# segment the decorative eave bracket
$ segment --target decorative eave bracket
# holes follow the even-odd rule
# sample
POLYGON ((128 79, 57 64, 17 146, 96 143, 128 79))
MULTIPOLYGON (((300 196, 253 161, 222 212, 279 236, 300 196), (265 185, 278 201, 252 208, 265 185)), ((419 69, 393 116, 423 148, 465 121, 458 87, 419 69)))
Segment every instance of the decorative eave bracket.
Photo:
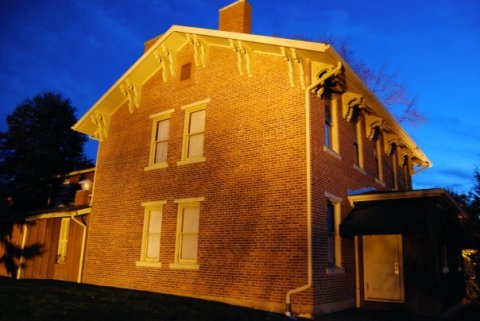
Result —
POLYGON ((390 155, 392 155, 393 152, 395 147, 396 146, 400 145, 401 141, 399 137, 391 131, 387 129, 383 131, 384 143, 385 154, 390 155))
POLYGON ((90 119, 93 124, 96 128, 95 132, 93 136, 96 140, 103 141, 108 135, 109 128, 110 124, 110 116, 104 113, 97 111, 95 111, 90 117, 90 119))
POLYGON ((366 114, 365 117, 366 127, 365 125, 367 139, 372 140, 374 139, 377 128, 379 130, 383 128, 385 124, 385 120, 383 118, 370 114, 366 114))
POLYGON ((410 170, 410 174, 413 175, 414 171, 412 164, 413 154, 411 150, 406 146, 402 144, 399 146, 399 150, 400 160, 399 165, 403 167, 404 166, 408 165, 408 166, 410 170))
POLYGON ((176 56, 174 52, 168 49, 165 45, 161 45, 154 53, 154 58, 159 64, 162 71, 162 77, 165 83, 168 79, 168 72, 173 78, 176 74, 176 56))
POLYGON ((297 52, 295 48, 289 48, 281 47, 281 53, 283 57, 287 64, 288 72, 289 79, 291 87, 295 87, 294 75, 295 77, 295 64, 297 67, 299 80, 301 85, 302 89, 306 89, 307 78, 306 71, 305 73, 307 63, 305 58, 301 57, 297 52))
POLYGON ((251 58, 251 49, 240 40, 229 39, 230 44, 236 53, 238 69, 241 76, 245 75, 248 77, 252 77, 251 58))
POLYGON ((364 97, 358 94, 350 92, 345 92, 342 96, 342 108, 343 116, 348 122, 352 122, 354 119, 355 113, 359 111, 367 108, 366 104, 365 99, 364 97))
POLYGON ((205 42, 198 36, 195 34, 187 34, 187 37, 189 41, 193 47, 194 51, 194 56, 195 66, 200 67, 198 66, 206 67, 207 46, 205 42))
POLYGON ((140 90, 130 79, 126 79, 125 82, 120 85, 120 88, 122 95, 126 97, 128 101, 128 108, 130 113, 133 113, 136 108, 137 110, 140 106, 140 90))
POLYGON ((317 85, 312 88, 312 92, 313 92, 319 97, 329 97, 333 95, 339 95, 345 92, 345 76, 343 70, 342 62, 338 62, 337 66, 324 69, 317 73, 318 80, 316 81, 317 85))

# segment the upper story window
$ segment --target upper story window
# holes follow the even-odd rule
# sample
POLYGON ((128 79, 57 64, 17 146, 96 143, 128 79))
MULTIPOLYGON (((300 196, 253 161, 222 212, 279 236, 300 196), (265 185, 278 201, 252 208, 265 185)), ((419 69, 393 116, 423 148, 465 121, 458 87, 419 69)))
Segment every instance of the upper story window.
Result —
POLYGON ((355 117, 353 121, 353 137, 354 137, 353 141, 354 165, 361 169, 365 168, 364 167, 363 151, 362 130, 363 118, 357 112, 355 117))
MULTIPOLYGON (((353 140, 354 164, 359 167, 360 167, 360 149, 357 138, 356 133, 353 140)), ((354 131, 356 127, 356 124, 354 124, 354 131)))
POLYGON ((337 118, 337 101, 326 98, 324 100, 325 104, 324 109, 324 118, 325 116, 324 125, 324 134, 325 140, 324 145, 324 149, 326 152, 339 159, 342 157, 339 154, 339 150, 337 118))
POLYGON ((149 116, 153 120, 152 129, 149 162, 149 166, 144 169, 146 170, 167 167, 168 146, 170 127, 170 118, 174 110, 172 109, 166 111, 149 116))
POLYGON ((185 112, 185 117, 183 141, 182 154, 182 160, 176 164, 181 165, 192 163, 204 162, 206 159, 204 155, 205 124, 206 116, 206 107, 210 99, 209 99, 182 107, 185 112))
POLYGON ((185 57, 181 59, 180 60, 177 68, 178 80, 176 87, 178 89, 180 89, 188 86, 194 83, 194 72, 195 70, 193 62, 191 58, 192 57, 185 57))
POLYGON ((391 171, 393 186, 394 190, 398 190, 399 186, 398 185, 398 160, 397 156, 396 145, 392 146, 392 151, 390 156, 391 158, 391 171))
POLYGON ((374 143, 373 154, 374 158, 375 170, 375 175, 376 179, 382 182, 383 182, 384 177, 383 176, 383 166, 382 151, 383 143, 382 136, 379 129, 377 129, 377 133, 375 135, 373 143, 374 143))
POLYGON ((168 141, 169 137, 170 119, 164 119, 156 122, 155 144, 154 149, 154 154, 153 163, 158 164, 156 163, 167 162, 168 141))
POLYGON ((404 172, 405 184, 405 189, 410 190, 412 189, 412 184, 410 172, 411 161, 409 157, 407 156, 405 156, 404 164, 403 168, 404 172))
POLYGON ((329 100, 325 100, 325 122, 324 126, 325 138, 325 145, 327 148, 332 149, 333 145, 333 140, 332 142, 333 136, 333 125, 332 114, 331 105, 329 100))
POLYGON ((182 65, 180 69, 180 81, 184 81, 189 79, 191 78, 192 68, 192 63, 190 62, 187 63, 182 65))

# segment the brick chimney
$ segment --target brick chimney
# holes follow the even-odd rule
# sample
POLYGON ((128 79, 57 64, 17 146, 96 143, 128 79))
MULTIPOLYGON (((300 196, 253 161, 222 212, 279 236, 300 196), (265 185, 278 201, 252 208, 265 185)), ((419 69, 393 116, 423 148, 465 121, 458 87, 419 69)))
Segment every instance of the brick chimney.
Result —
POLYGON ((219 10, 219 30, 226 31, 244 33, 251 33, 251 5, 247 1, 243 0, 239 0, 219 10))

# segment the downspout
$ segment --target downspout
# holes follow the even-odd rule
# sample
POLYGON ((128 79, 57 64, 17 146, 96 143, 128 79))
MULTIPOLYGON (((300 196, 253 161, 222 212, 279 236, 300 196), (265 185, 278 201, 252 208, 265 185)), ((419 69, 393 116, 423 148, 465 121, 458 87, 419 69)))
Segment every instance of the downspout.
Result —
POLYGON ((321 85, 325 80, 334 75, 343 67, 340 61, 337 66, 324 73, 317 81, 309 86, 305 90, 305 101, 306 133, 306 178, 307 188, 306 192, 307 214, 307 284, 288 291, 286 294, 286 310, 285 314, 292 317, 291 300, 292 295, 306 290, 312 287, 313 279, 312 252, 312 220, 311 187, 311 140, 310 117, 311 102, 310 95, 312 89, 321 85))
POLYGON ((28 225, 26 221, 23 226, 23 232, 21 248, 21 254, 19 262, 19 267, 18 265, 16 279, 20 279, 21 277, 22 267, 24 260, 23 252, 26 244, 27 238, 28 229, 28 225))
POLYGON ((78 211, 76 211, 75 214, 72 214, 71 219, 82 227, 83 231, 82 236, 82 241, 80 257, 78 274, 77 277, 77 283, 81 283, 83 266, 85 247, 87 230, 87 226, 82 222, 75 218, 78 214, 78 211))

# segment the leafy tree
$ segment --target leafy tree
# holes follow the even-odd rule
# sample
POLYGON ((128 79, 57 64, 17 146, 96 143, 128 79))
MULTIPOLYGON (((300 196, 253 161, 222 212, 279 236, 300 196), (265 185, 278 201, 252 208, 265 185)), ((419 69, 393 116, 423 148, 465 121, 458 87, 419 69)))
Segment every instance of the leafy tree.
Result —
POLYGON ((71 130, 71 126, 76 122, 75 109, 71 104, 70 100, 63 98, 61 94, 49 92, 45 92, 23 102, 7 117, 8 130, 0 133, 0 192, 2 196, 3 210, 16 211, 25 211, 45 208, 52 188, 51 179, 57 175, 67 173, 73 170, 92 166, 92 162, 84 155, 83 146, 87 139, 84 135, 71 130))

